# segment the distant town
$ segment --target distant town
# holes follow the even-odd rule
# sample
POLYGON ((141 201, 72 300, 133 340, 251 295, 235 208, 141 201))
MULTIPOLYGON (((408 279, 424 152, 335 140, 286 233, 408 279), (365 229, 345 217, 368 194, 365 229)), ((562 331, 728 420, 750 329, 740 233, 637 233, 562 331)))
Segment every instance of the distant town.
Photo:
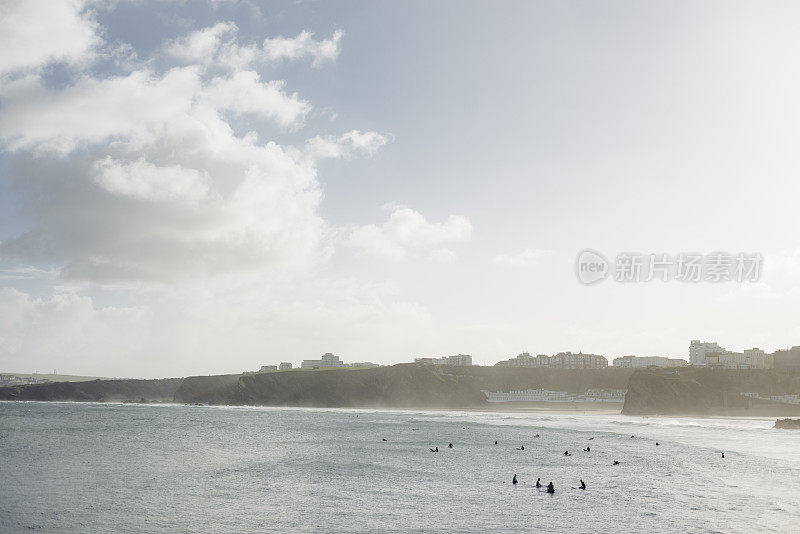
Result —
MULTIPOLYGON (((690 340, 687 359, 658 356, 644 356, 628 355, 615 358, 610 366, 607 357, 598 354, 563 352, 552 355, 539 354, 535 356, 527 352, 523 352, 514 357, 497 362, 493 366, 559 369, 587 369, 624 368, 671 368, 692 366, 720 369, 800 369, 800 345, 768 353, 758 348, 746 349, 740 352, 730 351, 715 342, 690 340)), ((80 381, 93 379, 95 377, 70 377, 54 374, 50 375, 11 373, 0 373, 0 387, 64 381, 80 381)), ((301 362, 298 368, 309 370, 340 368, 376 368, 382 365, 368 361, 346 363, 333 353, 327 352, 318 359, 308 359, 301 362)), ((432 365, 473 366, 473 356, 465 354, 437 357, 414 357, 414 363, 432 365)), ((263 365, 258 371, 245 371, 245 374, 291 370, 296 368, 292 362, 282 362, 277 365, 263 365)))
MULTIPOLYGON (((670 368, 690 366, 726 369, 779 369, 800 368, 800 345, 768 353, 758 348, 746 349, 741 352, 729 351, 715 342, 691 340, 689 344, 688 359, 657 356, 644 356, 628 355, 616 358, 612 361, 611 368, 670 368)), ((495 363, 494 366, 511 367, 525 367, 559 369, 603 369, 609 367, 608 358, 598 354, 563 352, 553 355, 538 354, 534 356, 527 352, 523 352, 512 358, 495 363)), ((370 362, 360 362, 346 363, 332 353, 325 353, 317 360, 303 360, 300 365, 301 369, 354 368, 373 368, 381 365, 370 362)), ((466 366, 473 366, 472 355, 458 354, 444 357, 414 357, 414 363, 420 364, 466 366)), ((291 362, 283 362, 278 365, 263 365, 258 372, 265 372, 294 369, 291 362)))

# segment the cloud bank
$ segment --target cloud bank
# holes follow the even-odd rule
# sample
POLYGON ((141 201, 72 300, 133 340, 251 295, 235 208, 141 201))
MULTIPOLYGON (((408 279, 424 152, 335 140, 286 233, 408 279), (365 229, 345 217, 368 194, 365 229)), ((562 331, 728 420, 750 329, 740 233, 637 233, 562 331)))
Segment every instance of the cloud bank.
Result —
MULTIPOLYGON (((5 189, 14 192, 21 228, 0 243, 0 366, 24 372, 32 361, 38 366, 97 374, 160 375, 234 370, 261 362, 266 348, 287 352, 277 358, 297 360, 310 341, 307 331, 319 331, 319 351, 336 338, 365 353, 403 338, 402 325, 431 323, 427 312, 417 305, 401 302, 395 289, 375 291, 374 285, 325 275, 325 267, 343 231, 330 226, 318 212, 324 194, 318 176, 318 161, 373 157, 392 139, 391 134, 354 129, 346 132, 306 131, 313 105, 281 79, 271 79, 269 65, 297 60, 318 69, 335 62, 341 52, 342 30, 320 39, 306 29, 293 37, 267 36, 260 42, 240 42, 237 24, 225 20, 163 41, 148 58, 126 43, 109 43, 92 4, 76 0, 6 2, 0 8, 0 143, 6 155, 7 171, 0 179, 5 189), (242 130, 241 124, 269 123, 269 136, 260 129, 242 130), (61 78, 53 78, 53 67, 61 68, 61 78)), ((434 224, 410 208, 397 208, 383 225, 346 230, 345 245, 392 260, 416 257, 454 262, 456 253, 445 246, 470 238, 471 224, 456 215, 434 224)))

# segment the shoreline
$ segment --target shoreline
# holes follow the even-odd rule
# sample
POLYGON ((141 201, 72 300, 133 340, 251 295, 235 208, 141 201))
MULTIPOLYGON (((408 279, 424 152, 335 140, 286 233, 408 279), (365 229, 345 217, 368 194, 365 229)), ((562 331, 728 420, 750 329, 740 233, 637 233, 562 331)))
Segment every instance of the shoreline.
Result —
POLYGON ((552 406, 545 402, 538 405, 516 406, 490 406, 438 407, 400 407, 378 406, 311 406, 243 405, 192 403, 183 403, 170 401, 158 402, 90 401, 64 400, 53 401, 35 400, 0 400, 0 405, 17 403, 102 405, 129 406, 191 407, 204 408, 243 408, 297 410, 344 410, 355 411, 366 410, 412 412, 416 411, 493 413, 502 414, 538 414, 608 416, 621 415, 627 418, 649 419, 680 418, 773 421, 783 418, 798 418, 792 414, 758 415, 702 414, 623 414, 620 408, 614 408, 606 406, 598 407, 595 402, 590 406, 570 406, 571 403, 551 403, 562 405, 552 406))

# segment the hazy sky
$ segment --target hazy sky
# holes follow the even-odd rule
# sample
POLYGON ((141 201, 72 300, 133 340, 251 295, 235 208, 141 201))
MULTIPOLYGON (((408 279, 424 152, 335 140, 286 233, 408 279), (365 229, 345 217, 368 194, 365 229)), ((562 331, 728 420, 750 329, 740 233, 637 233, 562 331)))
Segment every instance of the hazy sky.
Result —
POLYGON ((689 339, 713 340, 734 350, 757 346, 769 351, 800 343, 799 102, 800 5, 788 2, 322 2, 9 0, 0 8, 0 370, 150 377, 235 372, 334 352, 346 361, 400 362, 423 356, 470 353, 478 363, 493 363, 525 351, 548 354, 564 351, 687 357, 689 339), (620 253, 761 253, 765 259, 759 283, 604 282, 587 288, 576 280, 574 258, 587 247, 613 258, 620 253))

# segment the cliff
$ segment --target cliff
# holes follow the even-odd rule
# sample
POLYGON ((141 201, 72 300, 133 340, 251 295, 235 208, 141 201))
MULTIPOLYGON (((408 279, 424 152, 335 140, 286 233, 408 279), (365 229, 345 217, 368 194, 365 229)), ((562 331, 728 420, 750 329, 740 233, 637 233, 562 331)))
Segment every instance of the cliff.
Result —
POLYGON ((119 380, 95 380, 79 382, 59 382, 19 386, 13 386, 0 388, 0 400, 43 401, 66 401, 111 402, 138 401, 143 399, 149 402, 172 402, 175 394, 183 379, 179 378, 170 379, 144 380, 123 379, 119 380))
POLYGON ((185 378, 175 392, 174 401, 181 403, 233 404, 236 398, 240 379, 243 375, 214 375, 210 376, 194 376, 185 378))
POLYGON ((349 369, 297 370, 236 375, 196 376, 179 379, 155 380, 100 380, 78 383, 56 383, 6 388, 0 388, 0 400, 83 401, 113 401, 137 400, 238 405, 344 407, 444 408, 482 407, 488 404, 482 390, 503 391, 536 388, 582 393, 591 388, 624 389, 632 371, 621 369, 587 370, 564 370, 499 367, 465 367, 411 364, 399 364, 393 366, 368 369, 349 369))
POLYGON ((773 428, 780 429, 800 430, 800 419, 778 419, 775 424, 773 428))
POLYGON ((800 406, 784 404, 765 400, 773 396, 800 394, 800 372, 781 370, 736 370, 693 368, 667 371, 637 371, 630 378, 622 413, 632 415, 745 415, 749 416, 787 414, 800 414, 800 406), (756 393, 761 399, 743 395, 743 393, 756 393))
POLYGON ((457 408, 480 407, 488 404, 482 390, 503 390, 541 388, 581 393, 590 388, 609 388, 624 389, 631 372, 627 370, 562 370, 398 364, 393 366, 368 369, 331 369, 311 371, 299 370, 241 375, 234 385, 232 380, 215 383, 204 401, 201 387, 197 389, 198 395, 186 396, 183 391, 195 385, 196 377, 187 378, 176 396, 179 402, 205 402, 235 404, 281 406, 353 407, 436 408, 457 408))

